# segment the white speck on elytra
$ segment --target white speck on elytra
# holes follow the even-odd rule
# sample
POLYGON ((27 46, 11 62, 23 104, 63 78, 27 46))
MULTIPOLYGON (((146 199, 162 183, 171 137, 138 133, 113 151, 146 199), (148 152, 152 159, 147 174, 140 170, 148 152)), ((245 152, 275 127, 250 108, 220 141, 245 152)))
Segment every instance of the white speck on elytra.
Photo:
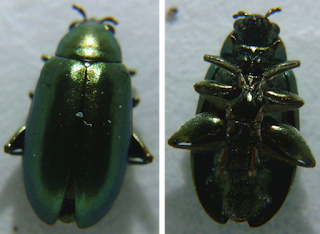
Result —
POLYGON ((84 120, 84 124, 91 127, 93 126, 92 123, 88 123, 85 121, 84 120))
POLYGON ((80 112, 76 113, 76 115, 77 117, 82 118, 83 116, 83 112, 80 112))

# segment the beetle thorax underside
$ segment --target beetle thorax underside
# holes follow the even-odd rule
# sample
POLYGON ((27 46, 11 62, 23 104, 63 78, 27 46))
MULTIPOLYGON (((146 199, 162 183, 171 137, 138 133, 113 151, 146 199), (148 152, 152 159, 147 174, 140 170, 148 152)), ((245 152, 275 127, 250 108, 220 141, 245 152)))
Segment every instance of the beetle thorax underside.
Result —
POLYGON ((227 109, 227 116, 226 116, 228 120, 232 120, 239 121, 243 123, 260 123, 263 117, 258 115, 262 110, 263 104, 264 106, 265 101, 263 97, 263 88, 265 81, 260 79, 262 77, 249 75, 244 78, 243 75, 240 81, 242 91, 238 98, 230 102, 230 104, 227 109))
MULTIPOLYGON (((274 57, 275 53, 275 49, 272 47, 264 47, 252 46, 242 45, 238 45, 233 47, 233 55, 235 59, 234 63, 241 67, 242 71, 243 74, 250 75, 261 76, 262 73, 266 71, 266 70, 270 65, 272 61, 269 60, 274 57)), ((278 46, 276 44, 274 47, 278 46)))

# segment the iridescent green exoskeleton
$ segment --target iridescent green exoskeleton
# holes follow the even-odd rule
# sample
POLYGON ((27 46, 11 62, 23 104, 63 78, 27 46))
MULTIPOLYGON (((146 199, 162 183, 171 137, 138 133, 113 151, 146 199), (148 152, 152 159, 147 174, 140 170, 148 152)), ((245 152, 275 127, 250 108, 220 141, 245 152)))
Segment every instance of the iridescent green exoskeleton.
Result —
POLYGON ((296 166, 309 167, 315 167, 315 161, 309 148, 299 131, 299 115, 298 110, 304 103, 302 99, 297 96, 298 92, 294 75, 291 69, 300 65, 300 61, 287 61, 283 43, 278 36, 280 29, 276 24, 270 23, 267 17, 281 8, 269 10, 265 16, 248 14, 241 11, 233 18, 243 17, 235 22, 233 31, 227 38, 222 48, 220 56, 205 55, 204 59, 212 64, 209 68, 205 80, 195 84, 195 90, 201 95, 199 100, 196 117, 185 123, 169 140, 169 144, 173 147, 192 150, 191 158, 194 182, 199 199, 206 212, 216 221, 223 224, 230 219, 236 222, 248 222, 251 227, 257 227, 262 225, 272 218, 282 205, 289 191, 295 174, 296 166))
POLYGON ((74 6, 84 17, 84 21, 72 23, 70 30, 61 41, 54 57, 44 57, 45 62, 34 94, 32 98, 32 104, 26 125, 19 130, 5 147, 6 152, 12 154, 23 155, 23 170, 26 192, 29 200, 36 214, 45 222, 49 224, 55 223, 57 219, 67 223, 76 221, 79 228, 85 228, 95 224, 109 211, 120 190, 128 163, 135 164, 146 164, 151 162, 153 158, 143 143, 132 131, 132 107, 137 104, 137 98, 132 98, 130 73, 122 63, 120 46, 114 36, 114 27, 109 23, 118 24, 111 16, 101 20, 87 19, 84 12, 81 8, 74 6))

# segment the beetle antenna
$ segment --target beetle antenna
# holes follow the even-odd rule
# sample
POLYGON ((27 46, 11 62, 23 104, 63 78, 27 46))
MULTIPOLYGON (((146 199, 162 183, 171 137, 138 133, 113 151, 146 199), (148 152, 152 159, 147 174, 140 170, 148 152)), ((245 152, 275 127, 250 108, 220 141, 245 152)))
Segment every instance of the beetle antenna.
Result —
POLYGON ((110 22, 114 24, 115 25, 119 24, 118 23, 118 21, 114 18, 111 16, 107 16, 109 17, 106 17, 99 21, 102 22, 110 22))
POLYGON ((281 12, 281 7, 276 7, 278 8, 272 8, 266 13, 265 18, 266 18, 273 14, 277 12, 281 12))
POLYGON ((85 22, 87 20, 85 11, 80 7, 74 4, 73 3, 72 8, 76 10, 83 16, 85 22))
POLYGON ((243 11, 239 11, 238 13, 233 15, 233 18, 236 19, 240 17, 244 17, 249 15, 251 14, 247 14, 249 13, 243 11))

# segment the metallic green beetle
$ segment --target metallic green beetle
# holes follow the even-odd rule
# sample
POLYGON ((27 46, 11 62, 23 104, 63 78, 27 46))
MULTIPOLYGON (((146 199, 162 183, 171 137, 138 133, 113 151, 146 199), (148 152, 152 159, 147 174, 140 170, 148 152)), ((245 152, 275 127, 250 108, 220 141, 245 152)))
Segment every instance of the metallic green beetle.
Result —
POLYGON ((146 164, 151 162, 153 158, 142 142, 132 131, 132 107, 137 104, 138 99, 131 96, 131 81, 129 72, 122 62, 120 47, 114 36, 114 29, 108 22, 117 23, 111 16, 101 20, 87 19, 83 10, 76 6, 72 6, 83 15, 84 21, 72 23, 70 30, 60 42, 55 57, 45 58, 46 62, 43 68, 34 94, 32 98, 32 103, 27 123, 11 139, 5 147, 5 152, 12 154, 23 155, 23 170, 26 193, 35 212, 45 223, 54 224, 57 219, 67 223, 76 221, 79 228, 90 227, 99 221, 110 209, 120 190, 128 162, 134 164, 146 164))
POLYGON ((230 219, 236 222, 247 222, 252 227, 258 227, 270 220, 281 207, 290 189, 295 174, 296 166, 309 167, 315 167, 315 162, 312 153, 299 131, 299 115, 297 109, 304 104, 303 100, 297 96, 297 88, 294 73, 290 70, 300 65, 300 61, 286 61, 286 54, 282 40, 278 36, 280 29, 275 23, 270 23, 267 17, 281 9, 277 8, 269 10, 266 15, 253 15, 240 11, 234 18, 242 17, 234 22, 234 29, 225 41, 221 50, 221 56, 205 55, 204 60, 212 63, 209 68, 204 81, 195 83, 195 89, 200 95, 196 116, 187 122, 170 138, 168 143, 173 147, 191 150, 191 158, 194 182, 199 200, 209 216, 219 223, 224 224, 230 219))

